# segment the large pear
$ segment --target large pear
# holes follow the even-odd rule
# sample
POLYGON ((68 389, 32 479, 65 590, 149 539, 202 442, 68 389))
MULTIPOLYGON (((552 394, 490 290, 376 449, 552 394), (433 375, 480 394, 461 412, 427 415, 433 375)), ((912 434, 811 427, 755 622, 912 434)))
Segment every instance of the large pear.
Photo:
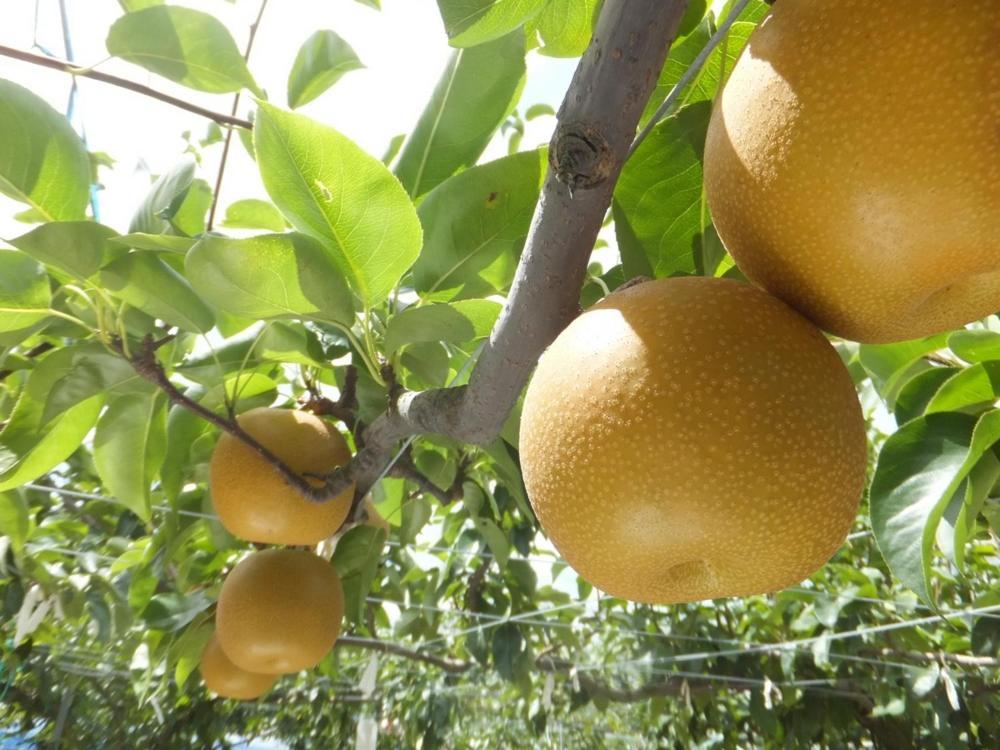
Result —
POLYGON ((748 284, 728 280, 693 277, 648 282, 611 295, 572 322, 542 356, 526 393, 520 429, 520 457, 528 495, 545 532, 565 559, 584 578, 609 594, 639 602, 668 603, 769 592, 797 583, 821 567, 843 541, 855 517, 865 480, 867 453, 864 421, 852 380, 835 350, 815 326, 776 298, 748 284))
POLYGON ((892 342, 953 329, 1000 309, 1000 3, 996 0, 780 0, 752 35, 714 109, 705 149, 705 181, 709 205, 721 239, 745 274, 832 333, 864 342, 892 342))

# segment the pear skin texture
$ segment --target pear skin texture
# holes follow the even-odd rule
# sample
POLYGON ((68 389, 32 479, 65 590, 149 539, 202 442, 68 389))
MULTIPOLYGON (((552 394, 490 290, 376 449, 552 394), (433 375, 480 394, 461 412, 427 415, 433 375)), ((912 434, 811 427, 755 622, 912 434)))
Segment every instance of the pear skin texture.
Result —
POLYGON ((526 394, 520 428, 520 453, 523 475, 531 503, 546 534, 580 576, 609 594, 634 601, 663 604, 771 592, 797 583, 819 569, 841 545, 855 517, 865 481, 867 457, 865 423, 852 380, 833 347, 811 323, 776 298, 746 283, 690 276, 649 282, 614 293, 573 320, 541 357, 526 394))
POLYGON ((959 327, 1000 309, 1000 40, 1000 3, 995 0, 876 2, 865 0, 781 0, 751 36, 714 108, 705 144, 705 183, 707 198, 719 236, 745 275, 801 312, 825 330, 852 340, 880 343, 912 339, 959 327))
POLYGON ((267 693, 278 679, 278 675, 252 673, 235 666, 218 643, 217 637, 213 634, 202 653, 199 667, 206 688, 221 697, 239 700, 253 700, 267 693))
POLYGON ((341 581, 331 564, 308 551, 271 549, 253 553, 238 564, 227 576, 218 599, 216 618, 217 636, 222 649, 234 664, 247 671, 263 674, 280 674, 296 672, 313 667, 330 651, 339 635, 344 611, 344 599, 341 581))
MULTIPOLYGON (((253 542, 288 545, 312 545, 333 535, 343 523, 349 512, 354 492, 354 484, 335 497, 325 502, 314 502, 303 497, 264 459, 244 443, 228 434, 223 434, 216 445, 210 464, 210 490, 213 504, 223 526, 238 538, 253 542)), ((243 429, 299 474, 323 475, 348 462, 352 456, 345 441, 336 429, 318 417, 307 412, 273 408, 256 408, 243 413, 236 419, 243 429)))

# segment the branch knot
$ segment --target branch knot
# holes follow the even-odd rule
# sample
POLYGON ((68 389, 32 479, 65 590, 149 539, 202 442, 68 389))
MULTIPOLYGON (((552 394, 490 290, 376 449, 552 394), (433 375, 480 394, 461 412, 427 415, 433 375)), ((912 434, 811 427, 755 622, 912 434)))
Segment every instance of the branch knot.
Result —
POLYGON ((567 186, 571 194, 579 189, 592 189, 611 177, 615 161, 614 154, 606 139, 596 127, 586 123, 574 122, 558 126, 551 142, 549 156, 551 165, 558 180, 567 186))

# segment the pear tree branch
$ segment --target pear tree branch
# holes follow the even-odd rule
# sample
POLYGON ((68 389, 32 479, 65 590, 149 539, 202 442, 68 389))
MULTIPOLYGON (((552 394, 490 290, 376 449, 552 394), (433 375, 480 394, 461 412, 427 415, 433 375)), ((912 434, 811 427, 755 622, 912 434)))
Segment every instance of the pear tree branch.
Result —
POLYGON ((53 56, 38 54, 0 44, 0 56, 18 60, 35 65, 110 84, 157 100, 178 108, 201 116, 214 121, 220 125, 252 129, 253 124, 248 120, 216 112, 133 81, 92 69, 77 66, 70 62, 53 56))

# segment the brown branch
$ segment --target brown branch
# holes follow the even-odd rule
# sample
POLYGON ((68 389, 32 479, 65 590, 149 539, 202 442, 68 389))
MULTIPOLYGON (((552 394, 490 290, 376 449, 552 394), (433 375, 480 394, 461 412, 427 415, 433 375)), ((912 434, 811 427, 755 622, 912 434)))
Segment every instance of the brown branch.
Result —
POLYGON ((79 67, 65 60, 51 56, 38 54, 3 45, 0 45, 0 55, 36 65, 68 73, 75 76, 88 78, 110 84, 160 101, 214 121, 221 125, 233 126, 251 130, 253 125, 250 121, 210 110, 127 79, 90 69, 79 67))
POLYGON ((389 408, 364 433, 364 446, 340 475, 341 489, 356 480, 359 495, 365 494, 387 465, 399 440, 417 434, 442 434, 467 443, 487 444, 495 440, 542 352, 578 313, 578 301, 586 267, 646 101, 652 91, 687 4, 685 0, 605 0, 591 45, 582 57, 558 114, 558 125, 550 147, 550 167, 507 302, 466 386, 397 395, 389 408))
POLYGON ((334 497, 325 486, 314 487, 307 479, 290 468, 273 453, 240 427, 237 421, 222 416, 207 409, 178 390, 170 380, 155 355, 157 342, 149 334, 143 340, 141 350, 128 356, 120 340, 116 338, 112 340, 111 347, 131 364, 136 373, 162 390, 173 403, 185 408, 246 444, 272 465, 290 485, 294 487, 304 496, 315 501, 322 501, 334 497))
POLYGON ((338 400, 334 401, 321 395, 312 383, 309 383, 310 398, 302 407, 318 416, 330 416, 344 423, 349 428, 353 430, 357 420, 356 412, 358 404, 356 391, 358 375, 357 368, 353 365, 349 365, 345 370, 343 386, 338 400))
POLYGON ((461 498, 463 493, 463 484, 465 480, 464 463, 460 465, 452 484, 447 488, 441 488, 422 473, 413 462, 408 449, 400 457, 389 472, 391 476, 404 479, 417 485, 419 490, 423 494, 429 494, 436 498, 442 505, 447 505, 461 498))
POLYGON ((412 660, 427 663, 439 668, 451 674, 458 674, 466 672, 474 666, 473 662, 459 661, 437 656, 429 653, 408 648, 395 643, 374 639, 343 635, 336 640, 336 646, 351 646, 393 655, 412 660))
MULTIPOLYGON (((33 359, 55 348, 54 344, 47 342, 42 342, 28 351, 22 356, 28 359, 33 359)), ((0 370, 0 381, 5 379, 15 371, 11 369, 0 370)))
POLYGON ((474 613, 478 612, 481 608, 483 587, 485 586, 485 576, 494 558, 490 557, 485 559, 479 564, 470 577, 466 591, 465 605, 467 610, 474 613))
POLYGON ((882 657, 886 656, 906 658, 927 663, 934 662, 949 662, 960 666, 990 668, 1000 667, 1000 658, 941 652, 926 652, 910 651, 888 648, 863 650, 859 653, 867 656, 882 657))
MULTIPOLYGON (((207 222, 206 230, 210 231, 213 229, 223 177, 225 170, 232 139, 233 130, 229 129, 226 134, 207 222)), ((262 0, 256 18, 250 27, 248 39, 244 54, 244 60, 248 64, 259 25, 269 0, 262 0)), ((231 110, 231 117, 235 118, 241 98, 242 90, 235 94, 231 110)))

